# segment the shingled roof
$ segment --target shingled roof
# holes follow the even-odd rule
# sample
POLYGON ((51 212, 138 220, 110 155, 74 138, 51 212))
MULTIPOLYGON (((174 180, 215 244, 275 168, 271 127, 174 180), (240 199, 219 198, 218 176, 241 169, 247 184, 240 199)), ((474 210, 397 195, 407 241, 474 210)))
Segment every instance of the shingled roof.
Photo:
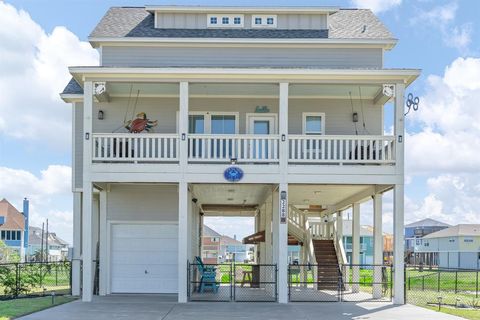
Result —
POLYGON ((0 202, 0 216, 5 216, 5 223, 0 226, 0 229, 5 230, 24 230, 25 223, 25 219, 24 215, 17 210, 8 200, 2 199, 0 202))
POLYGON ((480 237, 480 224, 460 224, 455 226, 435 232, 428 235, 424 237, 424 239, 441 238, 446 237, 465 236, 469 236, 480 237))
POLYGON ((293 38, 337 39, 394 39, 393 35, 369 9, 341 9, 329 16, 329 30, 297 30, 275 29, 162 29, 154 27, 154 15, 142 7, 111 7, 90 35, 90 38, 100 38, 107 37, 111 38, 132 37, 186 38, 260 38, 283 39, 293 38))

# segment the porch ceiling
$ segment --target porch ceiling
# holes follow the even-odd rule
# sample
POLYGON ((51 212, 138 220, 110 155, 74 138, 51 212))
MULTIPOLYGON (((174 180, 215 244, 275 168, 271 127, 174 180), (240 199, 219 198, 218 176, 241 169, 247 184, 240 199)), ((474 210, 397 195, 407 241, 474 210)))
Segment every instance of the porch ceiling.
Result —
POLYGON ((316 205, 320 205, 323 207, 336 205, 342 201, 362 192, 372 187, 368 185, 289 185, 289 195, 288 199, 290 204, 294 205, 300 208, 316 205))
POLYGON ((272 191, 272 186, 263 184, 196 184, 192 186, 192 192, 204 210, 204 214, 208 216, 253 216, 255 213, 255 206, 263 203, 268 193, 272 191))
MULTIPOLYGON (((379 85, 335 84, 290 84, 289 96, 291 99, 326 98, 332 98, 347 99, 351 97, 354 99, 373 99, 377 97, 383 88, 379 85)), ((261 83, 256 84, 250 83, 235 83, 231 84, 211 83, 191 83, 189 87, 189 96, 193 98, 207 98, 236 97, 278 98, 279 93, 278 85, 261 83)), ((141 97, 178 97, 179 93, 179 86, 175 83, 154 83, 140 82, 136 83, 120 82, 107 82, 107 91, 110 96, 124 97, 132 95, 134 98, 137 94, 141 97)))

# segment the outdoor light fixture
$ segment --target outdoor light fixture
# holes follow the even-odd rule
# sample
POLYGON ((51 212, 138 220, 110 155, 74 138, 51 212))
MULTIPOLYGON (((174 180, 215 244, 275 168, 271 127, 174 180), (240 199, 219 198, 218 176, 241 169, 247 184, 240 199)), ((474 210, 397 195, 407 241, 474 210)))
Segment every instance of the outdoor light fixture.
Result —
POLYGON ((352 116, 352 121, 355 123, 359 121, 358 117, 358 113, 356 112, 354 112, 352 116))
POLYGON ((237 162, 237 158, 231 158, 230 161, 231 165, 235 165, 237 162))
POLYGON ((101 110, 98 111, 98 117, 97 115, 98 120, 104 120, 104 112, 101 110))
POLYGON ((187 134, 183 133, 181 135, 181 140, 184 141, 186 140, 186 135, 187 134))
POLYGON ((281 140, 282 142, 286 141, 286 135, 284 134, 281 135, 281 140))
POLYGON ((85 135, 85 140, 89 140, 90 136, 90 133, 86 132, 85 135))

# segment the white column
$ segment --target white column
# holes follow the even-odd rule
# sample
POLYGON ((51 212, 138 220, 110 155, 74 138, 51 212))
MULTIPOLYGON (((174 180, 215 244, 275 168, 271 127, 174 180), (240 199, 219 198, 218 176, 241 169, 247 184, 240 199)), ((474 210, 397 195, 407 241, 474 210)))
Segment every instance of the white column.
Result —
POLYGON ((92 300, 93 292, 92 288, 93 280, 92 232, 92 197, 93 187, 90 178, 90 168, 92 156, 92 139, 93 99, 93 83, 90 81, 84 81, 84 115, 83 124, 84 128, 83 147, 83 183, 82 206, 82 268, 83 272, 82 283, 82 300, 88 302, 92 300))
POLYGON ((273 212, 276 221, 278 221, 276 231, 278 234, 278 252, 276 253, 277 257, 278 275, 278 299, 279 303, 288 303, 288 181, 287 177, 288 167, 288 123, 289 91, 289 83, 285 82, 279 83, 279 133, 281 138, 279 149, 280 153, 279 163, 281 175, 281 183, 279 184, 278 195, 278 210, 273 212), (282 204, 286 213, 286 221, 281 221, 280 215, 282 208, 282 204), (282 192, 285 198, 282 201, 282 192))
POLYGON ((186 182, 185 175, 188 163, 188 120, 189 98, 189 86, 188 82, 180 82, 179 87, 179 138, 180 140, 179 144, 180 179, 178 190, 179 203, 178 204, 179 211, 178 230, 178 302, 183 303, 187 302, 187 265, 189 249, 188 250, 189 245, 188 241, 189 237, 188 208, 189 208, 188 189, 188 183, 186 182))
POLYGON ((275 246, 276 252, 275 250, 276 261, 278 269, 278 303, 288 303, 288 216, 286 221, 282 221, 280 216, 283 205, 288 215, 288 185, 284 182, 279 185, 278 196, 276 198, 278 204, 273 212, 274 232, 276 242, 275 246), (282 199, 282 191, 286 198, 282 199))
POLYGON ((80 271, 81 261, 80 263, 81 255, 81 212, 82 208, 81 203, 82 197, 82 193, 78 192, 74 192, 73 195, 73 245, 72 268, 72 296, 80 296, 81 290, 81 276, 80 271))
MULTIPOLYGON (((336 228, 337 238, 337 242, 338 244, 341 239, 342 241, 343 236, 343 218, 342 211, 338 211, 337 213, 336 220, 336 228)), ((342 242, 343 244, 343 241, 342 242)))
POLYGON ((180 82, 179 87, 179 132, 180 146, 179 155, 180 169, 183 177, 186 167, 188 163, 188 123, 189 101, 189 82, 180 82))
POLYGON ((188 249, 188 202, 188 184, 185 182, 180 182, 178 187, 179 203, 178 239, 178 302, 183 303, 187 302, 187 271, 188 249))
POLYGON ((83 206, 82 219, 82 268, 82 301, 89 302, 92 300, 93 292, 92 284, 93 278, 93 271, 92 238, 93 235, 92 230, 92 197, 93 187, 91 182, 84 181, 83 186, 83 197, 82 202, 83 206))
POLYGON ((107 285, 108 281, 107 274, 108 262, 107 255, 107 191, 105 190, 100 191, 99 203, 100 207, 99 214, 99 231, 100 235, 99 244, 99 295, 103 296, 107 294, 107 285))
POLYGON ((377 266, 374 267, 374 275, 373 296, 374 299, 378 299, 382 297, 382 269, 381 265, 383 265, 383 243, 382 220, 382 194, 380 193, 373 196, 374 223, 374 233, 373 264, 377 266))
POLYGON ((404 96, 405 86, 402 82, 395 85, 395 111, 394 128, 396 139, 395 156, 396 154, 396 171, 398 183, 394 186, 394 274, 394 298, 393 300, 395 304, 405 304, 404 289, 404 140, 405 136, 404 123, 404 96))
POLYGON ((360 203, 354 203, 352 207, 352 256, 351 261, 353 265, 352 272, 352 292, 359 292, 360 269, 358 265, 360 262, 360 207, 360 203))

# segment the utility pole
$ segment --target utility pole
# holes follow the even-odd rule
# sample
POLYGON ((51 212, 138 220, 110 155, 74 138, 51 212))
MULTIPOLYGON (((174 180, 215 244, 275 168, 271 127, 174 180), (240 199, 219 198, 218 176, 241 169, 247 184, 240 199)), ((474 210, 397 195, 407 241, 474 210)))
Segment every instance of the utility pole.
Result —
POLYGON ((49 231, 48 218, 46 221, 46 261, 48 264, 49 260, 49 249, 48 245, 49 231))
POLYGON ((40 262, 43 262, 44 256, 44 251, 43 253, 44 247, 43 247, 44 231, 44 224, 42 221, 42 226, 41 241, 41 245, 40 258, 40 262))

